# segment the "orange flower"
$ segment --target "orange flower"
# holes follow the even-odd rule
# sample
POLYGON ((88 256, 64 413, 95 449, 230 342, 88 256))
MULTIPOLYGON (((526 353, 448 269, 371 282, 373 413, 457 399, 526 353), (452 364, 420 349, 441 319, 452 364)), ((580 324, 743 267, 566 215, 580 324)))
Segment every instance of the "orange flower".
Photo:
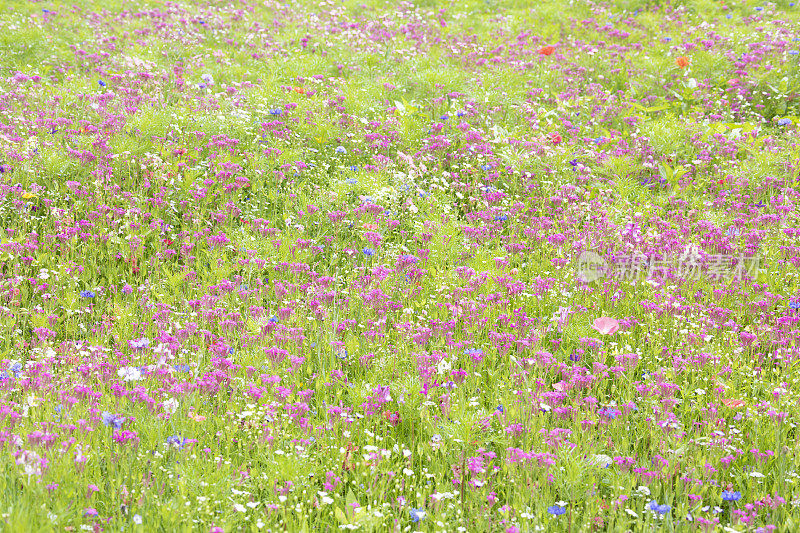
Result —
POLYGON ((539 55, 544 55, 548 56, 553 54, 555 50, 555 46, 549 45, 542 48, 538 51, 539 55))
POLYGON ((301 87, 293 87, 293 90, 298 93, 301 94, 305 94, 305 90, 301 87))
POLYGON ((676 65, 681 68, 685 68, 689 66, 690 62, 688 58, 684 56, 681 56, 676 59, 676 65))

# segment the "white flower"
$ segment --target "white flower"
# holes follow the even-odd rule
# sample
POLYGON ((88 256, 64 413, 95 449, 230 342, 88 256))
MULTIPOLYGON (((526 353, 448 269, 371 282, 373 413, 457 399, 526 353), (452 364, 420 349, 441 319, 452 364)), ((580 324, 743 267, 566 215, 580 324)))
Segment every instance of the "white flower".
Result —
POLYGON ((634 511, 626 507, 625 512, 632 517, 637 518, 638 518, 638 514, 634 511))
POLYGON ((127 366, 119 369, 117 373, 119 377, 123 379, 123 381, 137 381, 141 379, 141 372, 138 368, 131 366, 127 366))
POLYGON ((612 458, 606 455, 602 454, 596 454, 591 456, 587 462, 591 465, 595 465, 604 468, 608 466, 612 463, 612 458))
POLYGON ((755 478, 762 478, 766 477, 761 473, 756 471, 754 471, 750 473, 749 476, 755 478))
POLYGON ((135 514, 132 519, 135 524, 142 524, 142 518, 139 514, 135 514))
POLYGON ((174 414, 177 410, 179 406, 179 402, 176 398, 171 398, 165 401, 164 401, 162 405, 164 409, 164 411, 170 414, 174 414))
POLYGON ((403 474, 410 477, 414 475, 414 474, 413 470, 406 468, 403 469, 403 474))
POLYGON ((241 504, 237 503, 234 503, 233 508, 236 511, 241 512, 245 512, 246 510, 245 506, 241 504))

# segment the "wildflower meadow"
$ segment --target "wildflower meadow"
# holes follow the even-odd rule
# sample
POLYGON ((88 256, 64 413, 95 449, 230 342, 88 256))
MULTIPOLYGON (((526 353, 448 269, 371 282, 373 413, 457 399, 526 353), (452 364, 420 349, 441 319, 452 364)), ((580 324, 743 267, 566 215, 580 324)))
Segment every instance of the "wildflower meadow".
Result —
POLYGON ((0 531, 373 532, 794 532, 800 530, 799 362, 800 358, 800 6, 786 0, 464 0, 459 2, 359 0, 1 0, 0 10, 0 531))

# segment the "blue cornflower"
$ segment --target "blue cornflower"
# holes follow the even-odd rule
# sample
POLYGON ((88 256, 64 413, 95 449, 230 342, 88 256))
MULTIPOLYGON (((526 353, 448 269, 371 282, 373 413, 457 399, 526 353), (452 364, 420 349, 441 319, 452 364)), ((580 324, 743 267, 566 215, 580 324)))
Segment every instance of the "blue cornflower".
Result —
POLYGON ((115 415, 107 411, 103 411, 101 416, 104 425, 111 428, 116 429, 120 429, 125 421, 125 417, 119 415, 115 415))
POLYGON ((356 172, 360 171, 359 170, 358 166, 353 165, 349 167, 351 171, 356 172))
POLYGON ((269 112, 271 115, 278 116, 282 114, 283 112, 284 111, 280 108, 273 108, 275 109, 271 109, 269 112))
POLYGON ((789 50, 787 53, 790 55, 797 55, 799 53, 798 50, 789 50))
POLYGON ((789 303, 789 308, 793 310, 797 310, 800 309, 800 301, 794 301, 789 303))
POLYGON ((564 514, 566 512, 566 508, 559 505, 554 505, 547 508, 548 513, 557 516, 564 514))
POLYGON ((86 290, 84 290, 80 292, 80 296, 84 298, 93 298, 97 295, 92 291, 86 290))
POLYGON ((166 443, 168 446, 175 447, 181 449, 183 448, 187 441, 187 439, 179 436, 171 436, 166 439, 166 443))
POLYGON ((409 511, 412 522, 417 523, 425 519, 426 514, 425 510, 421 508, 417 509, 412 509, 409 511))
POLYGON ((448 120, 449 116, 446 114, 440 117, 441 120, 444 121, 448 120))
POLYGON ((342 146, 338 146, 335 150, 336 154, 337 153, 343 154, 346 153, 346 149, 342 146))
POLYGON ((98 84, 102 87, 106 87, 106 82, 101 79, 99 81, 98 79, 98 84))
POLYGON ((187 364, 179 364, 173 366, 174 369, 179 372, 189 372, 191 367, 187 364))
POLYGON ((496 407, 496 411, 499 411, 500 413, 504 413, 504 408, 502 404, 500 404, 496 407))
POLYGON ((462 111, 458 111, 456 114, 457 117, 461 117, 465 116, 465 113, 462 111))
POLYGON ((500 216, 496 216, 494 220, 497 221, 505 221, 509 218, 505 215, 498 215, 500 216))
POLYGON ((354 178, 348 178, 344 181, 347 183, 351 185, 354 185, 358 183, 358 180, 354 178))
POLYGON ((777 121, 777 124, 781 126, 791 125, 792 123, 791 119, 787 118, 782 118, 777 121))
POLYGON ((723 491, 721 494, 722 499, 725 501, 737 501, 742 498, 741 497, 741 492, 737 491, 723 491))
POLYGON ((491 165, 486 164, 481 166, 482 169, 487 171, 492 169, 491 165))
POLYGON ((273 316, 267 321, 270 323, 274 323, 275 325, 279 321, 277 317, 273 316))
POLYGON ((576 159, 572 159, 574 160, 569 161, 569 164, 573 167, 577 167, 578 163, 578 160, 576 159))
POLYGON ((754 10, 758 11, 762 11, 763 9, 763 7, 759 6, 754 8, 756 9, 754 10))
POLYGON ((598 415, 602 416, 609 419, 614 419, 620 414, 619 410, 612 408, 604 408, 599 410, 598 411, 598 415))
POLYGON ((8 370, 12 373, 13 373, 15 378, 19 377, 19 375, 23 368, 22 363, 15 361, 13 361, 9 366, 8 370))
POLYGON ((670 511, 671 507, 665 504, 659 505, 657 501, 653 500, 648 504, 648 509, 661 515, 667 514, 670 511))
POLYGON ((375 251, 371 248, 365 248, 361 251, 364 255, 369 257, 374 255, 375 253, 375 251))

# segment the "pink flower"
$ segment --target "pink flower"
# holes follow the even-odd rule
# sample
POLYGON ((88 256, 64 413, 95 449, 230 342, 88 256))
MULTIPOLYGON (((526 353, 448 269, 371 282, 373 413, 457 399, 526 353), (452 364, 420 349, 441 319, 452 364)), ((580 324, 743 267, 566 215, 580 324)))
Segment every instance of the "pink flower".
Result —
POLYGON ((594 320, 592 328, 596 330, 600 333, 605 335, 609 335, 613 334, 618 331, 620 325, 617 320, 609 317, 601 317, 594 320))

